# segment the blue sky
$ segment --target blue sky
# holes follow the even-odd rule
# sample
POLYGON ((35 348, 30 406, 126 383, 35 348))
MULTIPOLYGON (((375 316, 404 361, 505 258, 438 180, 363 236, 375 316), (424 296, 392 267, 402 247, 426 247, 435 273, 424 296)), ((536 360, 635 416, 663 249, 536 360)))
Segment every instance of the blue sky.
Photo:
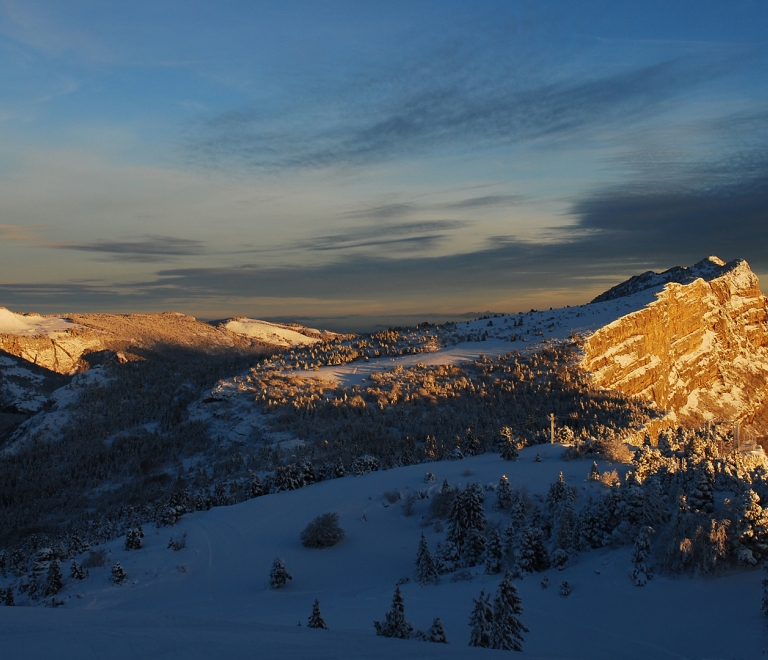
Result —
POLYGON ((768 47, 768 6, 761 2, 215 2, 0 2, 0 306, 40 312, 178 310, 206 318, 240 315, 308 320, 331 327, 366 327, 486 311, 509 311, 582 303, 632 273, 694 262, 710 254, 746 258, 759 274, 768 272, 768 47))

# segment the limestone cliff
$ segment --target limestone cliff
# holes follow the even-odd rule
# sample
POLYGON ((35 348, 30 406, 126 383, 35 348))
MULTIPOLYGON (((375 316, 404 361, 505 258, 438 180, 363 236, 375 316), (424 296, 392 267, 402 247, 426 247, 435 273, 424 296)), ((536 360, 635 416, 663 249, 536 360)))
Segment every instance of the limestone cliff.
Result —
POLYGON ((683 423, 700 423, 706 419, 739 420, 760 436, 768 434, 768 300, 760 291, 758 279, 744 259, 726 264, 711 256, 712 269, 704 269, 711 277, 700 277, 686 284, 668 282, 656 295, 655 301, 597 330, 585 340, 582 366, 589 372, 596 385, 651 399, 683 423))
POLYGON ((189 316, 171 312, 156 314, 74 314, 64 318, 14 314, 0 307, 6 321, 6 333, 0 323, 0 350, 61 374, 73 374, 83 371, 93 364, 108 359, 130 360, 145 356, 146 352, 179 349, 209 353, 228 351, 271 352, 273 347, 263 342, 231 332, 223 327, 215 327, 189 316))

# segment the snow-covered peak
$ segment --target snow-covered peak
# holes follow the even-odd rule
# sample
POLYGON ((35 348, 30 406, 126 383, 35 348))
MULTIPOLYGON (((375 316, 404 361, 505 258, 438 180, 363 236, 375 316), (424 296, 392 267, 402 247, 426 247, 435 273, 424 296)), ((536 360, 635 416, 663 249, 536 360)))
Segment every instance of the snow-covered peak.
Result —
POLYGON ((662 272, 648 271, 632 277, 601 294, 590 302, 595 303, 603 302, 631 295, 647 289, 659 288, 668 283, 673 282, 683 284, 688 284, 699 278, 709 281, 735 269, 745 263, 743 259, 737 259, 726 263, 716 256, 710 256, 689 267, 685 266, 677 266, 662 272))
POLYGON ((75 328, 80 327, 65 318, 57 317, 45 317, 34 314, 27 315, 15 313, 4 307, 0 307, 0 334, 22 335, 26 336, 49 335, 75 328))

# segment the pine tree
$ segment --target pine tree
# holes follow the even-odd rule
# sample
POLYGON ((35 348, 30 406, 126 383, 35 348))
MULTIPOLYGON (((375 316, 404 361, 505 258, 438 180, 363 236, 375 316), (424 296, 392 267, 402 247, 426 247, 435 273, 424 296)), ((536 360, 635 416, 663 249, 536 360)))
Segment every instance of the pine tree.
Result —
POLYGON ((494 623, 494 614, 490 599, 483 590, 477 599, 474 599, 475 606, 471 614, 469 623, 471 630, 469 646, 491 648, 493 643, 494 623))
POLYGON ((563 581, 560 586, 559 593, 561 596, 566 597, 570 595, 571 591, 571 587, 568 581, 563 581))
POLYGON ((416 573, 416 581, 420 584, 436 584, 439 580, 438 570, 430 553, 427 542, 422 532, 417 553, 416 564, 417 568, 416 573))
POLYGON ((319 601, 316 599, 314 602, 312 612, 308 620, 307 627, 314 628, 329 629, 321 614, 319 606, 319 601))
POLYGON ((14 606, 15 604, 13 587, 9 587, 3 591, 1 595, 3 604, 6 606, 14 606))
POLYGON ((479 485, 469 484, 463 492, 457 493, 450 510, 449 517, 449 529, 447 535, 447 540, 455 544, 462 560, 470 566, 475 565, 479 560, 484 550, 484 539, 480 533, 485 528, 485 515, 482 500, 482 490, 479 485))
POLYGON ((523 611, 519 594, 512 581, 512 576, 506 571, 504 578, 500 584, 493 603, 493 628, 492 649, 522 651, 523 632, 530 632, 517 618, 523 611))
POLYGON ((764 577, 762 581, 762 599, 761 610, 766 617, 768 617, 768 564, 764 564, 764 577))
POLYGON ((280 558, 276 558, 273 563, 269 576, 270 586, 274 589, 282 588, 286 585, 287 581, 293 579, 286 569, 284 561, 280 558))
POLYGON ((128 578, 126 571, 124 570, 119 562, 118 562, 113 565, 111 572, 111 576, 112 582, 117 585, 121 585, 128 578))
POLYGON ((48 570, 44 592, 44 596, 54 596, 63 588, 62 575, 60 563, 57 559, 51 562, 48 570))
POLYGON ((555 507, 553 514, 553 524, 552 535, 555 547, 560 549, 567 550, 573 546, 575 523, 575 508, 572 496, 566 495, 555 507))
POLYGON ((391 610, 386 613, 384 622, 374 621, 374 625, 377 635, 381 636, 405 639, 410 637, 413 631, 413 625, 405 620, 404 609, 404 601, 398 585, 395 590, 391 610))
POLYGON ((76 560, 73 560, 71 565, 70 572, 70 578, 80 580, 85 579, 86 573, 76 560))
POLYGON ((550 566, 549 556, 543 542, 543 533, 541 529, 533 527, 526 527, 522 531, 519 537, 517 560, 520 569, 525 572, 533 572, 545 570, 550 566))
POLYGON ((432 624, 426 637, 427 641, 438 643, 447 643, 446 635, 440 617, 434 619, 432 624))
POLYGON ((141 539, 144 537, 144 533, 140 525, 137 528, 129 530, 126 536, 125 545, 125 550, 136 550, 141 549, 142 545, 141 539))
POLYGON ((493 529, 490 536, 486 549, 485 558, 485 572, 488 574, 497 574, 501 572, 503 561, 503 554, 504 556, 502 541, 501 537, 497 529, 493 529))
POLYGON ((518 460, 519 455, 516 441, 513 439, 511 429, 504 427, 501 431, 502 440, 501 443, 501 458, 504 460, 514 461, 518 460))
POLYGON ((587 481, 594 481, 599 482, 601 477, 599 469, 595 460, 593 463, 590 472, 587 477, 587 481))
POLYGON ((505 510, 510 508, 513 498, 512 490, 508 478, 503 474, 496 489, 496 508, 500 510, 505 510))
POLYGON ((635 537, 634 548, 631 557, 633 568, 630 574, 636 586, 645 586, 647 580, 653 577, 652 573, 646 563, 651 550, 649 535, 652 531, 650 527, 646 527, 641 529, 636 538, 635 537))
POLYGON ((562 472, 560 471, 558 481, 552 484, 549 489, 546 502, 551 513, 553 512, 561 501, 570 495, 572 497, 572 493, 566 483, 562 472))

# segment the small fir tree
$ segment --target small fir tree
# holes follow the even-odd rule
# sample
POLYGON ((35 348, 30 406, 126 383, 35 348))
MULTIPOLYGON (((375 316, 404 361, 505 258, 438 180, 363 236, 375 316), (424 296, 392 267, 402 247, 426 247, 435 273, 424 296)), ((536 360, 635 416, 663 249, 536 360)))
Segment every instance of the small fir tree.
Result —
POLYGON ((416 581, 420 584, 436 584, 439 580, 438 570, 429 550, 427 542, 422 532, 417 553, 416 564, 416 581))
POLYGON ((439 617, 434 619, 426 637, 427 641, 437 643, 447 643, 445 631, 440 618, 439 617))
POLYGON ((501 458, 504 460, 514 461, 518 460, 519 456, 516 440, 515 442, 512 437, 511 429, 504 427, 501 432, 502 439, 501 444, 501 458))
POLYGON ((600 482, 601 475, 596 461, 593 462, 591 469, 587 477, 587 481, 591 481, 600 482))
POLYGON ((54 596, 63 588, 62 575, 60 563, 57 559, 51 562, 48 570, 44 594, 46 596, 54 596))
POLYGON ((384 622, 374 621, 374 625, 377 635, 387 637, 406 639, 410 637, 413 631, 413 627, 411 623, 406 621, 404 613, 404 601, 398 585, 394 593, 391 610, 386 613, 384 622))
POLYGON ((768 617, 768 564, 764 564, 763 568, 763 572, 764 576, 762 582, 762 597, 761 610, 766 617, 768 617))
POLYGON ((77 561, 73 559, 70 569, 70 576, 72 579, 81 580, 85 579, 86 573, 77 561))
POLYGON ((500 510, 506 510, 510 508, 513 498, 512 490, 508 478, 503 474, 496 489, 496 508, 500 510))
POLYGON ((493 603, 493 630, 492 649, 522 651, 523 632, 530 632, 521 622, 518 617, 523 611, 520 597, 516 588, 513 583, 511 574, 507 571, 504 578, 500 584, 493 603))
POLYGON ((276 589, 282 588, 286 585, 287 581, 292 579, 292 577, 285 567, 284 561, 280 558, 276 558, 273 563, 269 576, 269 580, 271 588, 276 589))
POLYGON ((125 545, 125 550, 136 550, 141 549, 142 545, 142 538, 144 537, 144 533, 140 525, 137 528, 129 530, 126 536, 125 545))
POLYGON ((571 586, 568 581, 563 581, 560 586, 559 593, 561 596, 566 597, 570 595, 571 593, 571 586))
POLYGON ((113 583, 117 585, 122 585, 128 576, 126 572, 118 561, 113 566, 111 570, 111 578, 113 583))
POLYGON ((501 537, 498 530, 494 529, 491 533, 486 549, 485 560, 485 572, 488 574, 497 574, 501 572, 503 563, 503 546, 501 537))
POLYGON ((492 646, 494 631, 494 614, 490 599, 483 590, 480 594, 478 598, 474 599, 475 606, 470 616, 469 624, 471 629, 469 645, 476 647, 491 648, 492 646))
POLYGON ((644 586, 653 575, 646 563, 651 551, 649 534, 653 531, 648 526, 641 529, 635 539, 631 560, 633 566, 630 575, 636 586, 644 586))
POLYGON ((316 599, 314 602, 312 612, 308 620, 307 626, 310 628, 314 628, 329 629, 321 614, 319 606, 319 601, 316 599))

